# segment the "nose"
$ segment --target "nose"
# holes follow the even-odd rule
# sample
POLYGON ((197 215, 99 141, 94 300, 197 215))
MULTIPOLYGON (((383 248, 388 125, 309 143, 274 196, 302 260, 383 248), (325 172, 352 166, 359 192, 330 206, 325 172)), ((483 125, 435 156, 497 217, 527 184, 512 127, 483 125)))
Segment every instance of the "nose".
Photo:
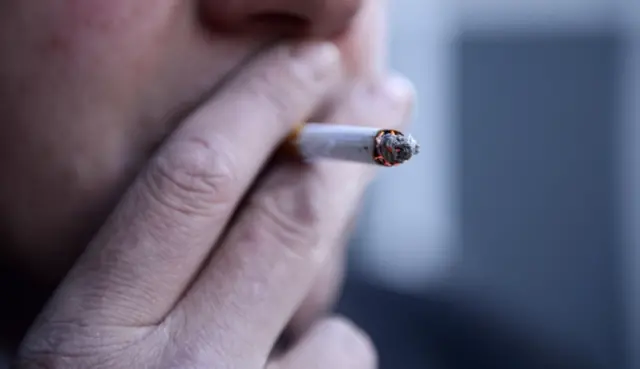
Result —
POLYGON ((364 0, 200 0, 203 18, 208 27, 220 31, 243 32, 265 32, 283 34, 291 36, 304 36, 327 37, 332 36, 344 30, 356 14, 364 0))

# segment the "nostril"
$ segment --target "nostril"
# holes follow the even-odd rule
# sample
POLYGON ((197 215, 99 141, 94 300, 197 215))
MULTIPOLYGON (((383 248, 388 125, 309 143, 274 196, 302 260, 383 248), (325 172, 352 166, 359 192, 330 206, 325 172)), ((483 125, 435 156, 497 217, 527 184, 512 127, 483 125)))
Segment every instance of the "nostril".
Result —
POLYGON ((275 34, 291 37, 334 37, 348 29, 350 22, 355 16, 364 0, 246 0, 242 1, 234 0, 198 0, 197 3, 200 8, 198 14, 204 27, 210 31, 242 33, 264 34, 269 36, 275 34))
POLYGON ((284 36, 301 36, 308 32, 312 22, 310 20, 299 15, 280 12, 261 12, 260 14, 256 14, 249 17, 248 23, 251 28, 257 29, 268 30, 271 32, 275 32, 280 33, 284 36))

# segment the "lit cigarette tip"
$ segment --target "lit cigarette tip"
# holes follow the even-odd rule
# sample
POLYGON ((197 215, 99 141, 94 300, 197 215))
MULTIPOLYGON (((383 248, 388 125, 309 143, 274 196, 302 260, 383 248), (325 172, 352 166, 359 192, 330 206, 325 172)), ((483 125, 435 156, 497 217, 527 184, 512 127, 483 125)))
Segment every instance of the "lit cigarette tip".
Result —
POLYGON ((379 135, 376 144, 376 150, 379 154, 379 161, 382 165, 393 166, 401 164, 407 161, 419 153, 420 146, 414 138, 410 135, 404 135, 398 131, 390 130, 383 130, 379 135))

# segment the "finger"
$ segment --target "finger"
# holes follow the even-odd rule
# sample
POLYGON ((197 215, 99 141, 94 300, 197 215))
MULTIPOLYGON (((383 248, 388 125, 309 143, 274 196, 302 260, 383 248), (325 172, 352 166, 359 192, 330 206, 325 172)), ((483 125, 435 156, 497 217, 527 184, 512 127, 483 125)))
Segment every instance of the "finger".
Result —
POLYGON ((344 273, 346 254, 344 247, 343 242, 339 242, 334 251, 327 259, 322 267, 320 267, 317 275, 309 292, 306 296, 289 323, 286 333, 290 335, 289 338, 295 340, 304 334, 313 324, 317 320, 327 313, 338 297, 344 273))
MULTIPOLYGON (((280 333, 309 290, 320 269, 337 244, 338 239, 355 211, 357 203, 371 176, 369 168, 358 164, 328 162, 309 166, 282 164, 269 173, 249 199, 217 253, 172 314, 170 324, 177 324, 181 331, 180 340, 204 342, 218 342, 220 332, 225 331, 225 343, 241 349, 237 352, 253 351, 260 358, 266 358, 280 333)), ((405 79, 396 77, 370 87, 355 89, 341 110, 334 114, 332 121, 396 127, 400 125, 410 104, 411 88, 405 79)))
POLYGON ((167 141, 136 181, 71 273, 57 299, 60 309, 73 318, 91 316, 94 324, 142 325, 157 323, 167 314, 195 275, 240 199, 266 159, 295 123, 310 115, 329 88, 333 88, 339 74, 339 55, 334 45, 322 43, 296 47, 284 46, 276 47, 250 65, 220 93, 190 116, 167 141))
POLYGON ((342 287, 347 260, 347 246, 357 220, 357 214, 362 207, 360 203, 356 208, 357 210, 351 218, 333 249, 332 253, 328 258, 324 266, 321 267, 315 279, 314 284, 294 315, 289 323, 286 333, 289 340, 297 340, 318 320, 330 310, 338 298, 342 287))
POLYGON ((373 78, 381 78, 387 69, 387 28, 386 16, 388 4, 386 0, 367 0, 363 5, 356 17, 351 23, 348 31, 337 39, 337 44, 343 52, 343 56, 348 74, 356 78, 363 78, 366 80, 373 78))
POLYGON ((369 337, 350 322, 342 318, 330 318, 319 323, 312 328, 306 336, 285 355, 270 363, 266 368, 271 369, 298 369, 302 368, 309 369, 373 369, 377 367, 377 355, 374 347, 369 337))

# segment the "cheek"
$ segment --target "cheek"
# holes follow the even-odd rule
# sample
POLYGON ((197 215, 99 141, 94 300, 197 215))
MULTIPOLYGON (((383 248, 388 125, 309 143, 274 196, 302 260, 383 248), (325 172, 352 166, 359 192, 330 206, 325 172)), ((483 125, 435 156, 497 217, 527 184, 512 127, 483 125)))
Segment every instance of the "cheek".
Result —
POLYGON ((205 36, 193 14, 191 1, 156 0, 151 7, 145 1, 104 0, 8 0, 0 5, 0 34, 0 123, 4 132, 0 137, 0 166, 9 180, 0 184, 0 233, 7 235, 10 247, 1 250, 44 276, 59 276, 76 256, 154 147, 172 127, 170 117, 196 100, 261 43, 260 39, 234 40, 205 36))

